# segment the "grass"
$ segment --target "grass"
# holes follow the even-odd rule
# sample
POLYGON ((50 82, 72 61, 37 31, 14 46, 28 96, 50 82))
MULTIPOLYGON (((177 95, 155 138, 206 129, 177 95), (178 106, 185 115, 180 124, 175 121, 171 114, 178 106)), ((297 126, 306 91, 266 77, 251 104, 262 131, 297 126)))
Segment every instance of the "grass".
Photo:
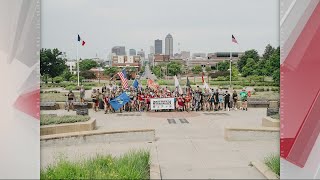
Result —
POLYGON ((267 157, 266 157, 264 162, 273 172, 279 176, 280 176, 280 156, 278 155, 271 155, 267 157))
POLYGON ((270 91, 265 91, 263 92, 255 92, 255 94, 253 94, 252 93, 251 98, 259 99, 274 100, 279 100, 280 98, 280 94, 278 92, 270 91))
POLYGON ((70 115, 58 116, 54 116, 47 114, 41 114, 40 123, 40 125, 48 125, 59 124, 68 123, 83 122, 87 121, 91 118, 88 116, 82 116, 70 115))
MULTIPOLYGON (((65 102, 67 100, 67 96, 64 95, 68 93, 67 92, 65 93, 41 93, 40 95, 41 101, 50 101, 61 102, 65 102)), ((78 92, 74 92, 76 98, 79 99, 80 97, 80 93, 78 92)))
POLYGON ((40 176, 41 179, 149 179, 150 157, 150 153, 147 151, 141 151, 132 151, 123 155, 123 156, 117 158, 109 155, 107 156, 98 155, 94 158, 83 160, 79 162, 72 162, 65 160, 60 160, 57 164, 50 166, 45 169, 41 169, 40 176))

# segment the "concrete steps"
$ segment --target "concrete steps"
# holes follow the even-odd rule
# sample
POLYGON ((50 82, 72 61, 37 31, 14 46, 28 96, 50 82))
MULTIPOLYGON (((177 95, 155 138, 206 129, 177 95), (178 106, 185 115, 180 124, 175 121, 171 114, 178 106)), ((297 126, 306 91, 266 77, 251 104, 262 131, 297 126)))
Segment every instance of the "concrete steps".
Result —
POLYGON ((235 126, 233 127, 225 127, 225 140, 232 141, 246 141, 265 140, 270 140, 279 139, 279 135, 280 129, 279 127, 261 127, 257 126, 257 127, 252 126, 252 127, 239 126, 235 126))

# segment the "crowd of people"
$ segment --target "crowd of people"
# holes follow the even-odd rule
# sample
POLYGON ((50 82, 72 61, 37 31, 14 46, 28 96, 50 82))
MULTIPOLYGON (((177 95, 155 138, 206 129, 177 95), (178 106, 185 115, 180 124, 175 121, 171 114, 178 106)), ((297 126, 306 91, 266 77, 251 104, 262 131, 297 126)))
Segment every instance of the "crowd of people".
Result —
MULTIPOLYGON (((104 85, 101 89, 93 89, 91 95, 91 100, 93 103, 93 107, 94 111, 104 110, 105 113, 115 113, 115 111, 109 102, 125 92, 130 98, 130 102, 125 104, 125 105, 117 111, 122 112, 136 112, 151 111, 150 103, 152 98, 174 98, 175 106, 175 110, 155 110, 159 111, 218 111, 222 110, 227 111, 240 109, 243 110, 247 110, 247 99, 250 95, 250 91, 248 92, 244 89, 239 93, 234 89, 231 93, 227 90, 215 89, 203 89, 198 86, 194 89, 185 87, 184 92, 180 93, 177 89, 172 91, 165 87, 161 87, 156 89, 146 86, 145 88, 141 87, 135 88, 132 86, 125 89, 120 86, 109 84, 109 86, 104 85), (238 101, 241 101, 239 108, 238 106, 238 101)), ((85 102, 85 89, 81 86, 80 93, 80 102, 85 102)), ((72 106, 72 103, 75 96, 71 90, 68 95, 69 106, 72 106)))

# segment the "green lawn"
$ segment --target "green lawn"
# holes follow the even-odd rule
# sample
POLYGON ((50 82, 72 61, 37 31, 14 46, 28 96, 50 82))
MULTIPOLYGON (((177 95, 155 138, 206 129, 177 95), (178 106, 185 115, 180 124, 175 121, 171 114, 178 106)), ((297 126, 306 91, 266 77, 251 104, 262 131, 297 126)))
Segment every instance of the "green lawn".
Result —
POLYGON ((88 116, 84 116, 72 115, 56 116, 45 114, 41 114, 40 121, 40 125, 48 125, 59 124, 68 123, 83 122, 87 121, 91 118, 88 116))
MULTIPOLYGON (((65 102, 67 100, 67 96, 64 95, 68 93, 41 93, 40 95, 41 101, 50 101, 61 102, 65 102)), ((80 93, 78 92, 74 92, 75 95, 77 100, 79 100, 80 96, 80 93)))
POLYGON ((276 174, 279 176, 280 176, 280 156, 278 155, 271 155, 266 158, 265 159, 264 163, 276 174))
POLYGON ((65 160, 61 160, 56 164, 49 167, 45 169, 41 169, 40 176, 41 179, 149 179, 150 159, 150 153, 147 151, 131 151, 118 158, 110 156, 111 155, 106 156, 98 155, 95 158, 83 160, 79 162, 72 162, 65 160))

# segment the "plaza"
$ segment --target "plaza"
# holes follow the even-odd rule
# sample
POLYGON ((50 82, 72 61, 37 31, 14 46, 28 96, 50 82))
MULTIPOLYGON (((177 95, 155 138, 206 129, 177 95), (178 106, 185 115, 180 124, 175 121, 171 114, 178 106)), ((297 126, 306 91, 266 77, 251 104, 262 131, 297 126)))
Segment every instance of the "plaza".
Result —
MULTIPOLYGON (((94 157, 97 154, 110 154, 118 156, 131 150, 144 149, 150 150, 151 154, 151 164, 159 166, 160 177, 164 179, 182 178, 186 179, 203 178, 217 179, 222 178, 264 179, 266 178, 254 167, 250 165, 252 161, 264 161, 264 158, 270 155, 279 153, 279 139, 243 141, 229 141, 225 139, 225 127, 232 126, 260 127, 262 118, 266 116, 266 108, 251 108, 247 111, 195 112, 138 112, 106 114, 102 111, 95 112, 89 109, 89 117, 96 119, 97 130, 112 131, 142 129, 155 129, 155 137, 154 141, 133 141, 135 140, 106 143, 89 143, 73 145, 47 145, 41 147, 41 166, 44 168, 56 162, 59 156, 63 156, 72 161, 76 161, 82 158, 94 157)), ((42 114, 75 115, 75 111, 68 112, 62 109, 54 110, 42 111, 42 114)))

